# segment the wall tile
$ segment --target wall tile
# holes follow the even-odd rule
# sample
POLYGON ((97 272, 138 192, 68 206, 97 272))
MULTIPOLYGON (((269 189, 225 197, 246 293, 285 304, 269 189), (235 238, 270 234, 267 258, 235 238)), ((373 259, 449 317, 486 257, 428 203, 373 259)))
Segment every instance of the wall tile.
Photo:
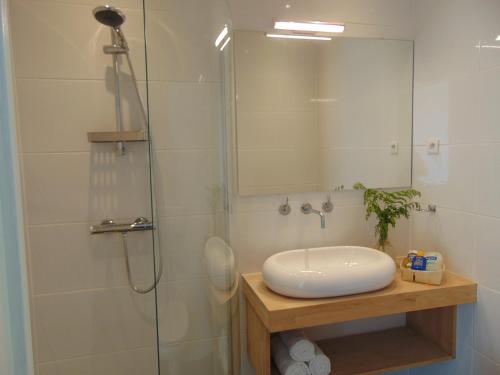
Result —
POLYGON ((210 282, 206 279, 179 281, 160 284, 158 290, 158 325, 160 345, 172 345, 191 340, 208 339, 227 335, 227 319, 228 319, 226 307, 217 303, 213 298, 210 286, 210 282))
POLYGON ((479 147, 472 145, 451 146, 441 145, 439 155, 429 155, 425 147, 415 147, 414 151, 413 168, 414 177, 413 181, 415 189, 421 191, 425 200, 443 207, 472 212, 474 207, 474 202, 472 194, 476 183, 477 165, 479 147))
POLYGON ((219 81, 220 74, 218 57, 219 51, 214 45, 215 39, 224 26, 224 22, 213 16, 211 8, 212 1, 199 1, 195 2, 198 9, 192 12, 180 5, 182 1, 174 1, 169 3, 177 5, 171 11, 155 10, 150 10, 147 25, 148 59, 148 74, 150 80, 172 81, 205 82, 219 81))
MULTIPOLYGON (((116 7, 120 7, 132 9, 142 10, 143 5, 140 0, 109 0, 106 4, 116 7)), ((61 3, 65 3, 75 5, 86 5, 99 6, 104 4, 98 0, 32 0, 35 1, 40 1, 61 3)))
MULTIPOLYGON (((50 152, 89 151, 91 146, 87 139, 87 131, 112 131, 116 129, 115 118, 114 87, 110 87, 104 80, 73 80, 17 79, 18 106, 20 119, 21 139, 24 152, 50 152)), ((122 88, 122 101, 124 128, 138 130, 146 126, 140 111, 139 103, 130 81, 124 81, 122 88)), ((142 97, 145 97, 145 83, 139 83, 142 97)))
POLYGON ((500 292, 500 276, 498 271, 500 266, 500 220, 489 217, 477 217, 475 221, 475 250, 477 271, 477 279, 480 284, 486 287, 500 292))
POLYGON ((301 213, 298 206, 294 206, 291 214, 285 217, 278 214, 277 209, 269 212, 241 213, 232 216, 232 246, 237 250, 239 257, 239 271, 243 273, 260 271, 263 263, 268 256, 281 251, 307 247, 314 247, 340 245, 354 245, 373 246, 375 242, 373 235, 373 228, 368 226, 364 219, 364 209, 360 207, 336 207, 333 213, 327 215, 326 221, 327 229, 321 230, 319 218, 311 215, 306 216, 301 213))
POLYGON ((152 131, 153 148, 158 150, 169 149, 198 148, 213 148, 217 145, 221 120, 220 111, 221 107, 220 98, 221 86, 216 83, 197 83, 163 82, 153 81, 149 83, 150 109, 150 120, 152 131))
POLYGON ((129 153, 124 157, 116 157, 112 145, 108 145, 108 151, 97 151, 90 153, 48 154, 25 154, 24 159, 24 169, 27 205, 27 216, 30 224, 34 224, 99 221, 109 217, 116 219, 125 218, 134 218, 139 215, 150 216, 148 164, 147 156, 144 151, 144 145, 129 145, 129 153), (61 197, 68 197, 68 193, 72 199, 61 199, 61 197), (122 202, 128 202, 125 206, 122 202))
MULTIPOLYGON (((31 276, 32 280, 32 293, 36 295, 50 293, 74 291, 85 289, 108 288, 118 286, 128 286, 128 280, 126 274, 125 257, 120 234, 100 235, 89 235, 89 224, 62 224, 55 225, 30 226, 29 231, 31 276)), ((152 283, 153 268, 152 263, 152 238, 150 232, 130 234, 127 239, 133 280, 136 283, 152 283)))
POLYGON ((494 362, 488 358, 479 353, 474 350, 473 357, 473 368, 472 375, 496 375, 500 374, 500 364, 494 362))
POLYGON ((218 200, 220 189, 217 153, 212 150, 179 150, 177 151, 156 151, 155 156, 156 160, 155 169, 157 185, 157 191, 161 192, 159 196, 160 216, 169 216, 205 214, 213 213, 220 202, 218 200))
MULTIPOLYGON (((480 106, 480 122, 470 130, 476 135, 473 139, 477 139, 481 142, 500 142, 500 131, 497 126, 500 115, 500 111, 497 104, 497 99, 500 95, 500 68, 495 68, 483 71, 478 75, 480 106)), ((497 53, 499 53, 500 49, 496 49, 497 53)))
POLYGON ((154 294, 139 295, 126 287, 73 293, 47 295, 34 298, 33 302, 34 314, 35 338, 38 350, 38 361, 42 362, 58 360, 95 354, 102 354, 130 349, 153 346, 155 342, 155 315, 154 294))
MULTIPOLYGON (((477 3, 477 7, 480 12, 481 16, 479 35, 479 41, 482 46, 498 46, 499 44, 496 38, 499 33, 497 20, 500 15, 500 4, 494 0, 482 0, 477 3)), ((494 67, 498 67, 500 64, 500 50, 497 48, 480 48, 480 65, 481 69, 488 69, 494 67)))
POLYGON ((159 245, 164 253, 166 278, 173 281, 178 280, 206 277, 207 273, 205 268, 204 255, 204 249, 206 240, 215 234, 216 222, 215 224, 216 217, 212 215, 197 215, 195 216, 181 216, 161 218, 159 229, 162 241, 159 245))
POLYGON ((500 323, 497 317, 500 306, 500 293, 494 291, 485 287, 480 286, 478 289, 478 302, 476 306, 474 326, 475 330, 474 335, 474 348, 479 352, 497 362, 500 363, 500 323))
POLYGON ((443 255, 448 269, 452 271, 474 279, 476 276, 476 272, 474 248, 474 216, 463 212, 449 210, 438 206, 436 214, 418 213, 414 214, 412 220, 412 247, 416 249, 424 249, 428 251, 440 251, 443 255))
POLYGON ((228 345, 228 341, 226 337, 221 337, 211 340, 206 340, 194 341, 170 345, 160 345, 160 364, 162 371, 175 374, 180 373, 187 375, 193 375, 204 374, 211 375, 228 374, 228 360, 227 355, 228 345))
POLYGON ((38 366, 38 375, 64 375, 68 374, 77 375, 135 375, 139 374, 152 375, 159 373, 156 367, 156 348, 142 348, 120 352, 61 361, 43 363, 38 366))
MULTIPOLYGON (((74 5, 56 2, 47 2, 24 0, 13 0, 11 4, 12 30, 16 71, 16 76, 26 78, 102 79, 110 76, 111 57, 103 53, 102 47, 111 43, 111 33, 109 28, 98 23, 92 15, 93 6, 74 5)), ((133 62, 138 79, 145 80, 144 39, 142 11, 129 9, 123 9, 127 15, 127 22, 122 26, 129 43, 133 62)))

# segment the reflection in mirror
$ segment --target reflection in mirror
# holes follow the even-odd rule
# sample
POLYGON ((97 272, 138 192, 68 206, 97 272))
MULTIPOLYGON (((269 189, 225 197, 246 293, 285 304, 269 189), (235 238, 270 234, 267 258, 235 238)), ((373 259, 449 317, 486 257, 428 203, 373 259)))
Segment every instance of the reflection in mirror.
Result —
POLYGON ((413 45, 412 41, 343 38, 338 38, 331 41, 311 41, 267 38, 262 32, 236 31, 234 35, 234 63, 238 188, 240 195, 279 194, 298 192, 329 191, 342 184, 348 189, 359 180, 373 188, 405 187, 411 185, 412 92, 413 76, 413 45))

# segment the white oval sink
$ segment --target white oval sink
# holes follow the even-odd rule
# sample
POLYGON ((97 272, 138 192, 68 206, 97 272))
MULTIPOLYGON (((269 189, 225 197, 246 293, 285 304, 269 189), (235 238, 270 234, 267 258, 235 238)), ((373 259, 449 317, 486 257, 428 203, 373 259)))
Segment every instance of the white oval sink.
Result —
POLYGON ((362 293, 381 289, 389 285, 394 279, 396 271, 396 265, 392 258, 383 252, 371 248, 352 246, 338 246, 321 248, 293 250, 277 253, 266 260, 263 267, 263 277, 267 287, 280 294, 292 297, 305 298, 320 298, 362 293))

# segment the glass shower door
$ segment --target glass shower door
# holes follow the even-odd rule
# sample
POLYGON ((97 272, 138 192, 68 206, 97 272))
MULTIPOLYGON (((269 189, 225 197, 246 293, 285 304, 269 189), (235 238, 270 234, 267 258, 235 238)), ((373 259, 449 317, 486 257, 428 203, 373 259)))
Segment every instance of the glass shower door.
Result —
POLYGON ((237 281, 234 256, 228 244, 227 177, 223 107, 222 54, 220 41, 215 47, 217 37, 229 22, 227 3, 222 0, 156 0, 146 3, 145 19, 147 46, 147 77, 150 129, 152 144, 154 186, 157 211, 156 219, 158 235, 157 250, 164 256, 164 275, 157 288, 158 343, 160 375, 235 374, 231 351, 238 347, 231 334, 231 312, 235 313, 237 281))

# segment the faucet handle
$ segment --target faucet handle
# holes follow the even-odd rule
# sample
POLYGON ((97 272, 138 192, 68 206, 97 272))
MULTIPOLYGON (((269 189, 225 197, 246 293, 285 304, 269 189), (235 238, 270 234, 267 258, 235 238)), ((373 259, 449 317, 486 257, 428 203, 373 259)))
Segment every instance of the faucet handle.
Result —
POLYGON ((305 214, 310 214, 312 210, 312 205, 309 203, 305 203, 301 205, 301 212, 305 214))
POLYGON ((289 198, 287 197, 285 203, 280 205, 279 208, 279 212, 281 215, 286 216, 290 214, 291 212, 291 208, 289 204, 289 198))
POLYGON ((323 212, 328 213, 332 212, 334 208, 334 206, 331 200, 331 194, 328 194, 327 201, 325 202, 323 202, 322 207, 323 212))

